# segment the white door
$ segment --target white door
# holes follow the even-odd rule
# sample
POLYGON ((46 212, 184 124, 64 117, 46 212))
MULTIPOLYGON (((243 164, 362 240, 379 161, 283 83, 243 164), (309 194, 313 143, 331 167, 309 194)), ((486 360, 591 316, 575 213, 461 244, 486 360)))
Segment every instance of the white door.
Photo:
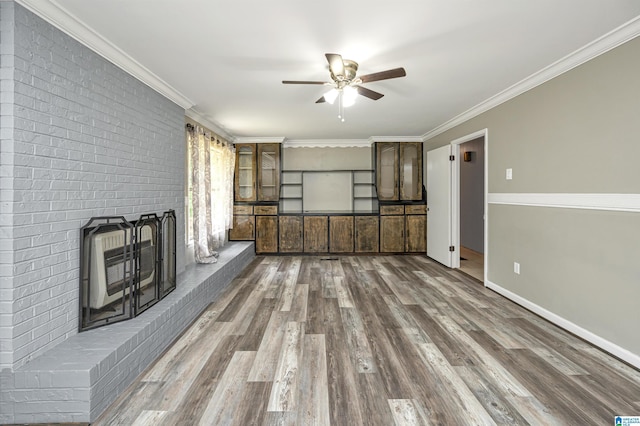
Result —
POLYGON ((452 186, 452 162, 450 158, 452 151, 451 144, 443 147, 427 152, 427 182, 426 186, 428 211, 427 216, 427 255, 433 259, 448 267, 453 267, 453 253, 449 249, 452 245, 452 196, 451 192, 452 186))

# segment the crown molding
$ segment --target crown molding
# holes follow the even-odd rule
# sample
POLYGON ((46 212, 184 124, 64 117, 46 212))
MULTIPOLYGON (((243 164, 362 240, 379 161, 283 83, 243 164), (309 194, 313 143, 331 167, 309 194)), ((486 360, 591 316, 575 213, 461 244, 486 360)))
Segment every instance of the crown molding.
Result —
POLYGON ((535 73, 446 122, 423 135, 421 140, 426 141, 483 113, 560 75, 598 56, 603 54, 640 35, 640 15, 595 40, 535 73))
POLYGON ((194 106, 194 102, 189 99, 152 72, 85 24, 61 6, 54 0, 16 0, 16 2, 70 36, 139 80, 186 110, 194 106))
POLYGON ((233 143, 283 143, 286 137, 236 137, 233 143))
POLYGON ((215 122, 209 119, 194 108, 190 108, 185 110, 185 115, 215 133, 220 137, 224 138, 229 142, 235 142, 236 138, 227 131, 221 126, 215 122))
POLYGON ((368 139, 372 142, 370 143, 381 142, 422 142, 424 141, 422 136, 373 136, 368 139))
POLYGON ((288 140, 284 142, 284 147, 289 148, 346 148, 350 147, 363 148, 370 148, 372 144, 371 140, 351 139, 342 140, 336 139, 314 140, 308 139, 310 140, 288 140))

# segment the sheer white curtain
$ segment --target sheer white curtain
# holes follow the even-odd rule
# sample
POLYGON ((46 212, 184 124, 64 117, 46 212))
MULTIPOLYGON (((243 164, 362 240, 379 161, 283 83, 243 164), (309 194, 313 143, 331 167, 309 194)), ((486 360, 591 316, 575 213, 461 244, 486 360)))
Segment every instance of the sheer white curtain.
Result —
POLYGON ((192 222, 192 231, 194 243, 194 252, 196 263, 216 263, 218 254, 215 250, 224 245, 227 239, 227 230, 232 227, 233 215, 233 178, 235 159, 235 150, 232 145, 223 140, 216 135, 207 132, 199 126, 190 126, 187 131, 191 169, 191 185, 192 189, 191 200, 193 217, 192 222))

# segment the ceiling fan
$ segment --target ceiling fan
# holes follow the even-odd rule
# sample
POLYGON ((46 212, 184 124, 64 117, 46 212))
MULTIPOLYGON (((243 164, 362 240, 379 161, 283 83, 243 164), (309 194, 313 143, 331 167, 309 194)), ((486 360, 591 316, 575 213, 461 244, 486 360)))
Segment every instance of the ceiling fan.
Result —
POLYGON ((331 86, 331 89, 315 102, 318 103, 328 102, 332 104, 338 98, 340 107, 339 118, 342 118, 341 107, 347 107, 351 105, 355 102, 355 98, 358 94, 373 100, 378 100, 385 95, 364 87, 360 84, 371 82, 402 77, 406 76, 406 71, 402 68, 397 68, 358 77, 356 75, 358 67, 358 63, 351 60, 343 59, 341 55, 332 53, 328 53, 324 55, 328 61, 331 80, 331 82, 313 81, 301 81, 283 80, 282 84, 300 84, 323 85, 331 86))

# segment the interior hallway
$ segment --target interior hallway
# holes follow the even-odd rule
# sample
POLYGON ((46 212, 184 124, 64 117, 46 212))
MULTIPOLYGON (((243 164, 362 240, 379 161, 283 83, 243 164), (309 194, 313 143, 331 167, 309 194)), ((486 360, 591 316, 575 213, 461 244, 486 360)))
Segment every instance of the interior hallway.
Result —
POLYGON ((484 282, 484 255, 480 253, 463 246, 460 246, 460 270, 478 280, 482 283, 484 282))
POLYGON ((321 257, 257 257, 226 291, 98 420, 95 425, 289 424, 378 425, 407 424, 435 424, 458 425, 479 424, 540 425, 611 424, 616 414, 640 413, 640 372, 619 361, 460 274, 443 267, 423 256, 344 256, 331 261, 321 257))

